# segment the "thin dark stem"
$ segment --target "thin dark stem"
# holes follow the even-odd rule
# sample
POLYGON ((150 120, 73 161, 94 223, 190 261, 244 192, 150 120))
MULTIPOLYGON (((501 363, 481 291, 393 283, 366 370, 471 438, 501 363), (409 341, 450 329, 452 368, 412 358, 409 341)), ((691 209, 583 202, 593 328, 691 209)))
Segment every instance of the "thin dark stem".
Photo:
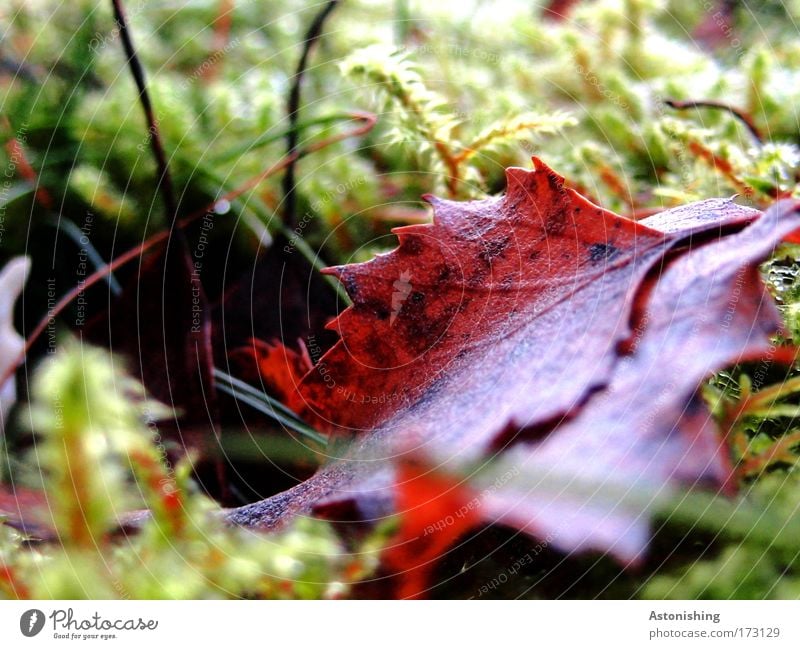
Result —
MULTIPOLYGON (((126 19, 122 0, 111 0, 120 36, 130 69, 138 90, 140 103, 144 112, 148 127, 148 139, 158 168, 158 186, 161 192, 167 213, 168 222, 170 230, 174 230, 177 218, 177 205, 166 155, 160 134, 159 123, 154 111, 147 88, 145 73, 135 49, 126 19)), ((181 230, 176 230, 176 234, 180 239, 184 236, 181 230)))
POLYGON ((755 124, 751 116, 744 111, 729 105, 723 102, 712 100, 694 100, 684 101, 667 99, 663 102, 668 106, 677 110, 682 110, 704 108, 724 110, 729 113, 742 122, 751 134, 759 143, 763 143, 763 139, 759 129, 755 124))
MULTIPOLYGON (((301 101, 301 88, 311 50, 322 34, 323 27, 326 20, 338 4, 339 0, 329 0, 323 8, 315 17, 305 34, 303 48, 293 80, 287 104, 287 110, 289 121, 289 131, 287 135, 287 155, 291 157, 296 152, 299 136, 297 126, 301 101)), ((287 166, 282 184, 284 196, 284 220, 287 225, 294 227, 296 220, 295 176, 296 158, 293 158, 291 163, 287 166)))

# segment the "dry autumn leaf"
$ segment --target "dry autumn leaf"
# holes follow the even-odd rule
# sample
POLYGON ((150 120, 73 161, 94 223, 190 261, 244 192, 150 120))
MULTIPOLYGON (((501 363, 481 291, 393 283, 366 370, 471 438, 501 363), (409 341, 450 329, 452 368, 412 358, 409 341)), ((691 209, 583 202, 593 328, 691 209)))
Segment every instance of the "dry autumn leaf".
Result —
MULTIPOLYGON (((502 446, 550 434, 543 448, 560 438, 558 423, 590 416, 604 389, 606 401, 622 358, 631 353, 636 326, 655 327, 663 313, 647 324, 633 311, 637 298, 641 309, 660 282, 644 282, 647 276, 658 278, 669 257, 672 261, 663 290, 672 286, 676 274, 701 288, 715 285, 704 275, 677 270, 714 246, 706 243, 756 220, 761 213, 723 199, 712 199, 666 212, 639 224, 600 209, 563 185, 563 179, 535 159, 536 171, 510 169, 507 196, 469 203, 435 202, 435 223, 398 229, 399 249, 365 264, 336 269, 355 303, 332 324, 343 339, 297 383, 295 370, 280 372, 280 357, 295 358, 281 346, 270 347, 262 363, 272 384, 282 386, 290 404, 318 426, 333 432, 361 430, 345 459, 330 463, 311 479, 286 492, 232 512, 232 521, 269 528, 296 514, 318 511, 334 517, 376 518, 396 511, 396 460, 403 455, 424 456, 434 466, 464 467, 468 463, 493 457, 502 446)), ((688 387, 667 396, 663 424, 651 438, 638 440, 645 446, 667 440, 703 376, 736 357, 729 348, 724 355, 713 355, 683 377, 688 387)), ((735 251, 724 270, 749 268, 771 250, 777 239, 795 227, 785 218, 756 246, 746 233, 721 240, 735 251)), ((575 527, 575 541, 562 540, 563 549, 587 548, 616 549, 629 560, 641 551, 641 541, 618 549, 613 543, 619 527, 589 524, 575 527)), ((704 478, 723 479, 716 442, 702 439, 692 464, 684 461, 679 477, 692 481, 704 478)), ((775 330, 774 310, 760 311, 749 309, 729 329, 736 334, 744 322, 775 330)), ((667 465, 652 468, 657 483, 673 476, 680 467, 667 465)), ((616 435, 636 440, 636 432, 621 419, 616 435)), ((752 352, 746 340, 732 336, 732 348, 752 352)), ((573 448, 576 474, 588 460, 573 448)), ((624 375, 636 387, 647 379, 646 374, 624 375)), ((759 233, 779 218, 775 215, 758 223, 759 233)), ((624 445, 606 451, 610 457, 625 456, 624 445)), ((634 456, 631 471, 641 471, 642 458, 634 456)), ((598 472, 615 469, 599 461, 598 472)), ((507 508, 507 520, 522 508, 507 508)), ((652 329, 656 349, 661 335, 652 329)), ((686 354, 697 355, 697 348, 686 347, 686 354)), ((640 417, 650 416, 645 405, 640 417)), ((749 281, 761 291, 753 276, 749 281)))
POLYGON ((536 159, 537 170, 508 169, 508 193, 503 197, 464 203, 429 198, 435 209, 435 223, 398 228, 399 248, 366 263, 331 269, 346 286, 354 304, 330 325, 342 338, 298 383, 286 386, 296 374, 282 369, 296 366, 291 353, 277 347, 261 357, 269 382, 290 396, 289 405, 320 429, 335 432, 390 426, 422 444, 434 443, 450 453, 456 448, 475 457, 484 451, 499 432, 498 422, 518 427, 549 421, 574 411, 591 391, 605 384, 617 356, 617 345, 630 334, 631 301, 648 271, 681 239, 752 219, 759 213, 728 201, 711 200, 675 212, 675 220, 683 225, 680 231, 664 233, 603 210, 564 185, 564 180, 536 159))

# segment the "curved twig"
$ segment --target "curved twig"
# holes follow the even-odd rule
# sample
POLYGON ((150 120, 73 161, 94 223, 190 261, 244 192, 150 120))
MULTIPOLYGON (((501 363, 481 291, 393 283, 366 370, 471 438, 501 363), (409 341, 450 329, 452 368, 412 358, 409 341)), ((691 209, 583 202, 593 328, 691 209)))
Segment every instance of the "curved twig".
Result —
POLYGON ((689 100, 685 101, 670 99, 664 100, 665 105, 677 110, 683 110, 703 108, 717 109, 725 111, 729 113, 742 122, 751 134, 759 143, 763 143, 763 138, 761 132, 755 124, 753 118, 743 110, 734 107, 722 102, 714 100, 689 100))
MULTIPOLYGON (((287 104, 287 110, 289 122, 289 131, 287 137, 287 156, 291 156, 296 151, 298 142, 298 134, 297 123, 299 115, 302 82, 307 66, 310 53, 314 45, 320 39, 325 21, 336 7, 340 0, 329 0, 323 8, 315 17, 309 26, 304 38, 304 44, 294 77, 287 104)), ((287 165, 282 184, 284 196, 284 221, 289 227, 294 227, 296 219, 295 211, 296 207, 295 191, 295 168, 296 158, 287 165)))
MULTIPOLYGON (((147 88, 145 73, 135 49, 127 22, 122 0, 111 0, 120 36, 127 59, 128 64, 139 93, 139 99, 148 125, 149 143, 157 165, 159 179, 158 183, 166 208, 170 229, 174 228, 177 218, 177 204, 175 198, 173 185, 161 136, 158 123, 147 88)), ((178 237, 185 242, 181 233, 178 237)))

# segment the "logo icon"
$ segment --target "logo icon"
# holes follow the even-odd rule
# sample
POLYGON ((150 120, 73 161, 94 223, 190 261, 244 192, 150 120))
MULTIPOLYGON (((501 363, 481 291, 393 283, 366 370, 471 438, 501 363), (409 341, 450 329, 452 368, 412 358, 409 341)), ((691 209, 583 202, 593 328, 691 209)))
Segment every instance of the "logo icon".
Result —
POLYGON ((402 308, 403 304, 411 293, 412 289, 411 279, 412 273, 408 270, 404 270, 401 274, 398 280, 393 283, 393 292, 391 298, 391 303, 390 326, 393 325, 402 308))
POLYGON ((45 615, 41 610, 35 609, 31 609, 24 612, 20 619, 20 629, 23 635, 27 637, 32 637, 40 633, 44 626, 45 622, 45 615))

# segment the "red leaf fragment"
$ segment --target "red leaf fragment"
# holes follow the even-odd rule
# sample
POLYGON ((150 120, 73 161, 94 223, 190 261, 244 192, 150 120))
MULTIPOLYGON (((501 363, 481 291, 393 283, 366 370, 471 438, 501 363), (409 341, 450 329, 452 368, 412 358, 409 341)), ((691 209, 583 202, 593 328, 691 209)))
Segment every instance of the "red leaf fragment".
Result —
POLYGON ((233 351, 232 354, 240 354, 255 360, 259 375, 263 380, 265 385, 275 397, 290 408, 297 409, 302 408, 302 401, 298 393, 297 388, 302 378, 311 370, 313 365, 302 339, 298 341, 298 351, 293 350, 276 341, 269 343, 257 340, 251 340, 251 347, 233 351))
POLYGON ((673 260, 659 279, 651 278, 652 290, 641 293, 648 301, 639 327, 642 332, 629 355, 619 363, 608 389, 592 398, 577 417, 557 428, 539 445, 522 444, 511 450, 504 460, 526 475, 548 479, 563 475, 563 493, 550 492, 549 497, 529 483, 538 498, 530 498, 511 484, 489 497, 483 506, 502 522, 534 526, 537 536, 551 536, 554 545, 565 551, 589 549, 610 550, 625 561, 636 561, 646 546, 648 531, 644 509, 626 507, 603 496, 604 487, 613 487, 614 493, 638 491, 656 496, 674 482, 723 486, 731 470, 728 453, 710 413, 695 391, 702 380, 721 368, 766 354, 773 348, 769 338, 781 328, 781 318, 760 277, 758 266, 782 239, 800 227, 796 203, 787 200, 771 208, 760 220, 741 232, 706 245, 673 260), (594 484, 595 494, 576 501, 569 484, 594 484))
POLYGON ((52 516, 46 494, 42 491, 34 490, 15 486, 0 484, 0 517, 5 524, 9 524, 32 536, 50 535, 53 527, 52 516))
POLYGON ((397 471, 396 490, 396 504, 400 519, 400 529, 383 552, 382 563, 387 569, 396 572, 399 585, 396 594, 397 599, 415 599, 422 596, 429 580, 429 576, 435 564, 460 536, 478 523, 480 519, 478 499, 465 486, 457 484, 452 477, 438 474, 419 463, 408 460, 400 463, 397 471))

